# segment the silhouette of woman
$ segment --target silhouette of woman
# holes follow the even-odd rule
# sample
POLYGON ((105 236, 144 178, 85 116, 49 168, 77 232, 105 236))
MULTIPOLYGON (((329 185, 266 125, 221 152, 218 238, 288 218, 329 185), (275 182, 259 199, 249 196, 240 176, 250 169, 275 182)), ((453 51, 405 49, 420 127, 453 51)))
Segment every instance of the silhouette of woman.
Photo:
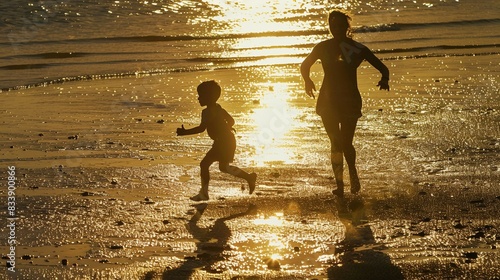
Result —
POLYGON ((380 89, 389 90, 389 70, 367 47, 352 39, 350 22, 351 18, 346 12, 335 10, 329 14, 328 20, 330 32, 333 38, 318 43, 301 64, 301 73, 305 83, 305 90, 308 95, 314 98, 315 85, 310 76, 310 69, 317 60, 321 60, 324 75, 316 106, 316 112, 321 116, 323 124, 331 142, 331 162, 337 186, 337 190, 332 191, 334 195, 343 196, 344 192, 343 169, 343 158, 345 157, 349 171, 351 187, 351 193, 358 193, 361 187, 356 167, 356 152, 352 143, 357 122, 361 115, 362 99, 357 84, 357 68, 365 59, 380 72, 382 77, 378 85, 380 89))

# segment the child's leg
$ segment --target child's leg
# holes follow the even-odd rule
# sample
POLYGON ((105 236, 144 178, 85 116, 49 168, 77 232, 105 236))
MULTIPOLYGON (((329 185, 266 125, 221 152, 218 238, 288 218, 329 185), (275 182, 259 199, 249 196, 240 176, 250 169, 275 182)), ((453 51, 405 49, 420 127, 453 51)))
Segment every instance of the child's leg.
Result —
POLYGON ((208 190, 209 183, 210 179, 209 169, 212 164, 212 163, 216 161, 216 157, 215 157, 213 152, 210 150, 203 159, 200 164, 201 188, 198 195, 191 197, 191 199, 196 201, 207 200, 209 199, 208 190))
POLYGON ((223 161, 219 162, 219 168, 221 172, 227 173, 236 177, 248 180, 249 176, 249 174, 241 169, 235 166, 231 166, 228 162, 221 162, 223 161))
POLYGON ((245 179, 248 182, 249 186, 250 194, 252 194, 255 188, 256 178, 257 174, 253 173, 250 174, 235 166, 229 165, 229 163, 227 162, 220 161, 219 164, 219 168, 221 172, 227 173, 239 178, 245 179))

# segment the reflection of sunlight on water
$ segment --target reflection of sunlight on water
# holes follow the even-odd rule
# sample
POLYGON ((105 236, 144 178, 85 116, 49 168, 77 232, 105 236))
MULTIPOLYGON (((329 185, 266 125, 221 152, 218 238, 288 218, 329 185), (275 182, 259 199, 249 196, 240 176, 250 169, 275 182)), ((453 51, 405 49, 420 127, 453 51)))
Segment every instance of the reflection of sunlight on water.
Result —
POLYGON ((266 218, 263 216, 261 216, 253 221, 254 224, 257 225, 279 226, 281 226, 283 225, 283 219, 282 221, 283 213, 276 213, 275 216, 273 216, 266 218))
POLYGON ((249 143, 255 147, 255 153, 249 160, 256 166, 263 166, 267 163, 272 162, 292 163, 294 152, 290 150, 289 143, 290 139, 289 135, 299 110, 292 108, 289 102, 290 95, 290 91, 287 84, 275 84, 271 85, 263 85, 264 88, 269 88, 269 90, 262 94, 259 101, 259 107, 255 109, 249 117, 250 125, 254 127, 255 131, 250 133, 249 143))
MULTIPOLYGON (((282 229, 284 224, 283 217, 283 213, 279 212, 271 216, 267 217, 261 215, 252 222, 257 226, 265 226, 268 230, 272 231, 278 229, 282 229)), ((268 240, 268 244, 267 251, 272 253, 270 258, 274 260, 279 260, 283 259, 282 255, 274 250, 280 251, 288 246, 281 239, 280 235, 276 233, 269 233, 265 235, 267 240, 268 240)))
MULTIPOLYGON (((270 229, 278 227, 278 228, 283 226, 283 213, 275 213, 275 215, 266 218, 262 215, 255 219, 253 223, 258 226, 268 226, 270 229)), ((277 249, 281 249, 286 248, 286 245, 280 240, 280 236, 276 234, 269 234, 267 238, 268 242, 269 250, 277 249)), ((282 259, 281 255, 275 252, 270 258, 275 260, 282 259)))
POLYGON ((283 256, 279 254, 272 254, 271 257, 272 260, 282 260, 283 258, 283 256))
POLYGON ((233 66, 236 67, 259 66, 271 65, 292 64, 297 64, 301 62, 303 60, 299 57, 266 57, 268 58, 264 58, 257 60, 259 61, 245 61, 234 63, 233 66))
POLYGON ((342 239, 344 235, 344 226, 340 221, 334 222, 310 217, 306 223, 286 217, 284 212, 262 212, 252 219, 234 221, 229 226, 238 227, 239 233, 232 236, 228 243, 235 249, 231 251, 233 255, 231 260, 234 268, 242 273, 247 272, 254 273, 258 271, 270 271, 268 270, 305 273, 310 276, 322 274, 331 264, 338 261, 335 251, 335 243, 342 239))
MULTIPOLYGON (((232 46, 233 49, 249 51, 250 52, 254 52, 258 50, 254 47, 265 48, 273 47, 272 50, 279 50, 279 52, 283 52, 283 49, 275 47, 280 47, 286 45, 295 45, 302 44, 305 38, 294 36, 282 36, 278 37, 265 37, 247 38, 243 38, 236 41, 232 46)), ((253 53, 249 53, 246 55, 250 55, 253 53)))
MULTIPOLYGON (((213 16, 212 20, 229 23, 231 28, 228 30, 221 30, 221 33, 249 33, 266 31, 287 30, 295 30, 298 28, 292 24, 299 24, 298 21, 276 21, 275 18, 279 15, 283 15, 301 7, 303 4, 293 1, 245 1, 235 1, 207 0, 209 5, 217 8, 219 12, 217 16, 213 16)), ((227 28, 227 24, 223 27, 227 28)))
MULTIPOLYGON (((210 6, 216 7, 218 15, 212 16, 211 20, 220 23, 215 29, 211 30, 215 35, 226 34, 240 34, 267 33, 268 36, 253 38, 235 38, 232 40, 220 40, 220 48, 226 50, 221 53, 215 52, 216 55, 224 58, 260 58, 260 60, 251 59, 251 61, 238 62, 234 63, 233 67, 240 67, 260 65, 268 65, 291 64, 299 63, 303 59, 299 57, 304 51, 296 46, 303 45, 307 36, 283 36, 283 32, 300 30, 304 29, 302 21, 290 20, 276 20, 283 17, 290 16, 295 16, 294 13, 302 8, 304 4, 293 1, 264 1, 244 0, 230 1, 206 0, 210 6), (274 32, 282 32, 276 37, 267 37, 274 32)), ((197 24, 195 19, 193 24, 197 24)))

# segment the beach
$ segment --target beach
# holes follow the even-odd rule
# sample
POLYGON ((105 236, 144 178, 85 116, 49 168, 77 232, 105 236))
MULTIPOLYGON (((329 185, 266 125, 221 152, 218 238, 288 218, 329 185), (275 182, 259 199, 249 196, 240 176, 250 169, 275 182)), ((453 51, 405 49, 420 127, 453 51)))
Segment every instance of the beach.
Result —
MULTIPOLYGON (((334 184, 328 155, 329 144, 319 118, 314 112, 315 100, 304 95, 297 65, 270 66, 70 82, 2 93, 2 181, 7 184, 9 167, 15 167, 15 275, 20 279, 364 279, 494 279, 498 278, 499 178, 498 162, 499 136, 499 98, 496 93, 498 70, 493 66, 448 76, 441 71, 408 73, 407 61, 390 62, 393 78, 390 93, 376 89, 377 73, 372 69, 363 69, 365 78, 360 81, 364 106, 355 139, 362 190, 359 195, 346 194, 343 200, 330 194, 334 184), (235 117, 238 145, 234 164, 258 174, 256 193, 249 195, 245 184, 212 167, 211 198, 207 203, 195 203, 187 199, 199 189, 199 162, 212 143, 206 135, 178 138, 174 130, 182 124, 190 128, 198 124, 201 110, 196 99, 196 85, 202 80, 217 79, 224 88, 220 103, 235 117), (483 84, 467 82, 482 78, 483 84), (468 92, 482 92, 480 98, 468 92)), ((477 58, 463 57, 462 64, 475 64, 477 58)), ((1 226, 0 236, 9 237, 9 227, 1 226)), ((7 203, 9 192, 3 187, 0 198, 7 203)), ((314 67, 313 77, 320 79, 320 66, 314 67)), ((5 278, 13 275, 7 269, 1 272, 5 278)), ((5 242, 0 248, 4 252, 10 252, 5 242)))
MULTIPOLYGON (((323 279, 500 279, 499 251, 500 175, 499 167, 500 135, 499 1, 494 0, 362 1, 219 1, 213 0, 159 1, 23 1, 0 3, 0 169, 2 217, 0 225, 0 253, 4 264, 0 279, 323 279), (327 12, 338 8, 351 11, 354 39, 370 48, 390 70, 388 92, 377 89, 381 74, 365 61, 356 71, 363 104, 354 139, 361 191, 351 195, 348 181, 344 199, 331 194, 336 185, 330 160, 330 142, 315 108, 317 100, 306 95, 299 65, 316 44, 331 37, 326 20, 327 12), (220 172, 216 163, 210 168, 210 200, 199 203, 188 199, 200 190, 200 162, 213 143, 207 134, 179 137, 175 129, 200 125, 201 113, 196 87, 206 80, 216 80, 223 89, 218 103, 234 117, 237 144, 234 165, 258 175, 255 193, 250 195, 246 182, 220 172)), ((324 76, 320 62, 312 66, 311 77, 319 90, 324 76)))

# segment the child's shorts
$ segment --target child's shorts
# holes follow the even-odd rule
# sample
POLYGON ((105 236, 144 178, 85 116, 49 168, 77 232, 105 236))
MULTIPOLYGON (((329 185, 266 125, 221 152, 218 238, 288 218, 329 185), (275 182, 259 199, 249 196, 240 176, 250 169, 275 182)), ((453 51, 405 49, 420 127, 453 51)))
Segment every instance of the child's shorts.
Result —
POLYGON ((215 140, 212 146, 212 147, 207 154, 207 156, 210 154, 220 162, 233 162, 236 146, 236 141, 234 135, 230 135, 232 136, 222 140, 215 140))

